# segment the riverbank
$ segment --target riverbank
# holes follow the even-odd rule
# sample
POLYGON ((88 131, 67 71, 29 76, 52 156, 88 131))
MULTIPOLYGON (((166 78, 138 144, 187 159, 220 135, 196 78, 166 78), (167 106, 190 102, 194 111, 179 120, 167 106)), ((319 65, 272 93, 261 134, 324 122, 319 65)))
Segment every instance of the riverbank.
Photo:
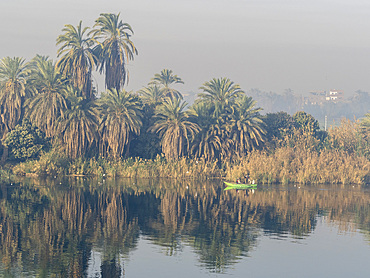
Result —
POLYGON ((153 160, 134 158, 111 160, 106 158, 78 159, 70 162, 63 156, 54 152, 42 155, 39 160, 30 161, 12 165, 7 165, 8 175, 23 176, 58 176, 62 175, 83 176, 99 176, 133 178, 162 178, 185 179, 207 179, 214 178, 232 180, 250 173, 251 178, 261 184, 279 183, 284 184, 319 184, 324 183, 347 184, 363 184, 370 183, 370 162, 366 157, 349 154, 343 151, 335 150, 324 150, 320 152, 286 146, 277 149, 272 153, 261 151, 254 151, 239 161, 222 163, 215 161, 210 162, 202 159, 181 158, 177 160, 167 161, 164 156, 159 155, 153 160))

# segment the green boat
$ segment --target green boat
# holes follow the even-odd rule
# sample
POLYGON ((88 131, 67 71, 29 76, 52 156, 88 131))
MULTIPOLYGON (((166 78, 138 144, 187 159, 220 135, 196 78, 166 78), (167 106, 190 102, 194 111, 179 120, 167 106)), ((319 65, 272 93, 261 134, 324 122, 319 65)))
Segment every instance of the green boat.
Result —
POLYGON ((224 183, 228 186, 223 190, 238 189, 236 190, 241 189, 255 189, 257 186, 257 184, 241 184, 229 182, 225 182, 224 180, 224 183))

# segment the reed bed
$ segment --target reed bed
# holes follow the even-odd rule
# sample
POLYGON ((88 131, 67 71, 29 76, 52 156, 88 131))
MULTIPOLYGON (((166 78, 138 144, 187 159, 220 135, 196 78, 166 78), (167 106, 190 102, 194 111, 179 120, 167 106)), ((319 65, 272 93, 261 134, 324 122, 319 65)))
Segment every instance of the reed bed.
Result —
POLYGON ((279 183, 286 184, 290 183, 309 184, 334 183, 339 184, 361 184, 370 182, 370 161, 362 156, 354 156, 339 150, 324 150, 320 152, 310 151, 304 151, 289 147, 285 147, 277 150, 272 154, 257 151, 251 153, 244 159, 232 165, 225 169, 227 179, 233 180, 246 174, 250 174, 252 179, 264 184, 279 183))
POLYGON ((206 178, 221 177, 222 171, 218 166, 217 161, 211 162, 207 161, 203 158, 199 159, 194 159, 183 157, 177 160, 167 161, 163 156, 159 155, 153 160, 137 158, 130 158, 126 159, 112 160, 105 158, 94 158, 87 160, 79 159, 65 164, 62 157, 57 158, 50 155, 45 155, 37 161, 32 161, 18 164, 14 166, 13 171, 16 175, 34 176, 65 175, 73 175, 77 176, 81 175, 102 176, 133 178, 189 178, 195 178, 199 179, 206 178))
POLYGON ((265 151, 253 151, 244 158, 234 163, 227 162, 221 166, 216 161, 208 162, 204 159, 191 159, 183 157, 177 160, 167 161, 162 155, 153 160, 149 160, 138 158, 132 158, 115 161, 103 158, 86 160, 79 159, 68 164, 64 161, 55 161, 48 156, 36 161, 18 164, 13 169, 13 173, 18 175, 39 176, 62 175, 79 175, 102 176, 133 178, 156 178, 195 179, 224 178, 228 180, 234 180, 249 173, 252 180, 262 184, 280 183, 285 184, 295 183, 300 184, 316 184, 325 183, 348 184, 361 184, 370 182, 370 161, 364 156, 353 155, 343 150, 337 150, 325 149, 319 152, 314 150, 307 150, 300 148, 285 146, 277 149, 272 153, 265 151))

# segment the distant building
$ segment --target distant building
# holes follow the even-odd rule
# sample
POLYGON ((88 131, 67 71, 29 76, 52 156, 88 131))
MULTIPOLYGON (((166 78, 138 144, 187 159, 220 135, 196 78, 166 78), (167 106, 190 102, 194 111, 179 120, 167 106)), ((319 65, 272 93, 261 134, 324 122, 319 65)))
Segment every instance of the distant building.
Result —
POLYGON ((341 91, 335 90, 331 90, 326 96, 326 100, 328 101, 332 101, 334 102, 339 101, 343 99, 343 92, 341 91))

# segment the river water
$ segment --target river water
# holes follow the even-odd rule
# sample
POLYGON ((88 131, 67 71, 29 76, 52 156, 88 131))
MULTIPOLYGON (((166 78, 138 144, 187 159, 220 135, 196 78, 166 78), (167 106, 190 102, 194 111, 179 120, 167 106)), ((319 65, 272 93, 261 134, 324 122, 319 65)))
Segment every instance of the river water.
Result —
POLYGON ((4 183, 0 186, 0 277, 206 277, 368 277, 370 273, 370 190, 365 187, 346 185, 294 186, 263 186, 253 191, 224 191, 222 181, 130 180, 126 179, 114 180, 76 177, 46 180, 31 179, 12 184, 4 183))

